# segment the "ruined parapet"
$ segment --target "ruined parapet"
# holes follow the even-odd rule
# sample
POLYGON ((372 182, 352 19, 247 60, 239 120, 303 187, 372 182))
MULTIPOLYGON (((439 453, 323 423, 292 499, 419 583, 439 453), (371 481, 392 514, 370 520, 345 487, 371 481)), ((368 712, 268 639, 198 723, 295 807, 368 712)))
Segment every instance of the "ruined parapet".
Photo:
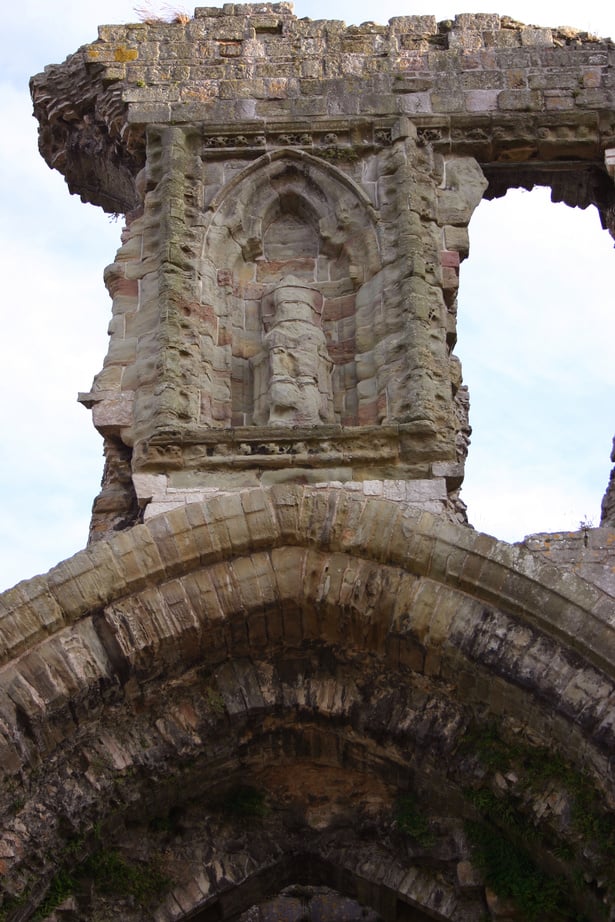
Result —
POLYGON ((539 554, 557 567, 579 576, 598 587, 615 598, 615 582, 614 553, 615 535, 612 524, 604 523, 601 528, 581 524, 577 531, 571 532, 533 534, 525 538, 522 545, 531 551, 539 554))
MULTIPOLYGON (((31 80, 36 115, 41 123, 41 152, 49 164, 64 171, 73 189, 97 204, 105 194, 118 203, 121 197, 114 171, 122 167, 134 177, 146 154, 145 127, 149 124, 207 124, 207 146, 231 147, 239 123, 245 127, 240 146, 275 147, 274 140, 293 133, 284 120, 302 120, 304 130, 292 145, 321 148, 330 129, 321 119, 364 115, 370 120, 406 114, 416 121, 421 139, 443 150, 470 153, 482 162, 497 163, 506 186, 509 166, 537 179, 541 162, 560 159, 558 194, 571 205, 594 202, 602 211, 607 203, 599 201, 600 182, 564 183, 575 161, 599 163, 614 137, 611 97, 613 83, 608 60, 611 41, 565 28, 536 28, 493 14, 463 15, 439 24, 433 16, 396 17, 387 25, 372 23, 347 27, 339 21, 310 21, 294 17, 290 3, 197 7, 193 20, 171 23, 155 21, 99 28, 99 39, 31 80), (308 140, 314 118, 321 129, 308 140)), ((123 212, 136 200, 133 191, 124 191, 123 212)), ((491 191, 503 191, 493 175, 491 191)), ((345 138, 339 137, 333 147, 344 146, 345 138)))
MULTIPOLYGON (((345 484, 349 489, 398 498, 457 521, 466 521, 459 494, 468 439, 467 398, 456 356, 456 302, 460 263, 468 256, 468 224, 480 198, 501 195, 511 186, 551 185, 554 199, 583 207, 595 203, 605 226, 611 225, 615 192, 609 172, 615 136, 609 42, 569 30, 528 27, 494 15, 462 15, 442 24, 429 16, 397 17, 385 25, 299 20, 288 3, 198 8, 190 21, 100 27, 98 40, 31 81, 42 154, 84 199, 129 215, 122 246, 106 277, 114 312, 108 356, 90 391, 81 396, 102 436, 130 452, 135 494, 146 516, 214 492, 292 481, 345 484), (317 371, 297 344, 272 352, 268 313, 266 296, 288 275, 313 288, 320 304, 311 339, 323 335, 317 371), (282 394, 285 407, 273 413, 267 402, 282 394)), ((100 499, 92 531, 99 536, 120 523, 107 517, 100 499)))

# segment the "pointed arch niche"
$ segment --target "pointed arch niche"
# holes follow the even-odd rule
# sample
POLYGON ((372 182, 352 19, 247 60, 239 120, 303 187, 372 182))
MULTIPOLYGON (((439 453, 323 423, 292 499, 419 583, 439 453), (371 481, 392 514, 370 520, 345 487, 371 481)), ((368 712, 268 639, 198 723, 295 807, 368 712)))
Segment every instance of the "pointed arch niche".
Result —
POLYGON ((373 344, 370 332, 374 305, 382 301, 382 271, 373 205, 365 193, 337 167, 302 151, 283 149, 260 158, 226 184, 211 203, 202 246, 202 305, 212 318, 211 334, 203 349, 209 360, 211 385, 202 391, 201 421, 204 425, 240 427, 266 423, 254 382, 271 315, 271 294, 281 282, 291 277, 296 284, 310 290, 318 303, 314 321, 324 334, 332 393, 322 421, 344 426, 380 424, 386 410, 379 405, 374 369, 362 366, 356 332, 361 325, 363 340, 373 344))

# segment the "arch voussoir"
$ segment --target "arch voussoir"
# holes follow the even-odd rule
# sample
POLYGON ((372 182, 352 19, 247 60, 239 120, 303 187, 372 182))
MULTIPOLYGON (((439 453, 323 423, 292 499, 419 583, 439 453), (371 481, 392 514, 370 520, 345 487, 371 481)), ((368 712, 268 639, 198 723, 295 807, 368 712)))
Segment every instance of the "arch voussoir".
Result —
MULTIPOLYGON (((397 503, 321 488, 288 487, 235 494, 227 516, 223 498, 179 507, 109 541, 94 553, 108 564, 93 579, 87 552, 30 593, 32 612, 20 641, 7 631, 7 645, 22 651, 2 666, 4 696, 0 704, 6 794, 21 787, 24 793, 3 838, 7 872, 16 893, 40 873, 41 849, 49 856, 65 854, 66 843, 101 826, 111 841, 128 841, 136 803, 145 817, 176 810, 198 825, 205 821, 192 805, 193 798, 215 812, 235 784, 255 785, 271 805, 281 803, 304 823, 312 855, 329 860, 319 840, 318 798, 329 821, 336 811, 330 791, 325 797, 308 765, 331 774, 332 791, 341 785, 348 822, 375 824, 387 842, 389 868, 399 842, 392 833, 395 800, 408 789, 421 799, 433 829, 445 829, 461 844, 448 863, 450 902, 430 903, 435 879, 429 871, 422 893, 412 849, 399 867, 404 885, 353 865, 353 873, 433 918, 463 919, 476 896, 456 885, 452 867, 469 856, 462 824, 473 808, 464 791, 477 784, 477 764, 464 755, 464 739, 472 725, 485 726, 494 719, 534 740, 548 737, 577 769, 608 778, 612 727, 607 716, 615 691, 608 647, 595 652, 609 626, 592 611, 600 592, 575 578, 551 591, 531 555, 501 550, 497 541, 401 508, 397 503), (379 785, 377 820, 365 816, 341 780, 349 772, 358 792, 369 778, 379 785), (275 767, 284 765, 284 776, 307 779, 304 799, 283 787, 275 767), (64 602, 63 623, 57 618, 40 628, 49 596, 64 602), (566 631, 582 619, 595 626, 580 639, 566 631), (110 808, 124 831, 113 839, 110 808), (444 820, 443 800, 454 818, 444 820)), ((209 905, 201 890, 190 912, 209 905)), ((21 587, 16 608, 25 604, 29 588, 21 587)), ((290 837, 287 852, 296 854, 296 840, 290 837)), ((614 793, 600 781, 609 804, 614 793)), ((53 874, 54 858, 42 863, 53 874)))

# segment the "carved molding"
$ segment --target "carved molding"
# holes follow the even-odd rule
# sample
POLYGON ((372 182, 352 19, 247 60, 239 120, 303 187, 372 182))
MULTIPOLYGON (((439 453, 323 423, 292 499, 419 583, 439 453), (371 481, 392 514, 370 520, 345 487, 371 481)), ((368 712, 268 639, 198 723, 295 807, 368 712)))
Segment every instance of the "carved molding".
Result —
POLYGON ((311 151, 320 156, 330 156, 333 150, 351 155, 353 152, 390 146, 394 138, 392 126, 361 121, 357 123, 346 120, 340 125, 321 125, 316 129, 303 125, 280 125, 269 127, 259 123, 252 125, 240 125, 230 129, 226 126, 209 127, 203 138, 203 156, 207 157, 216 152, 239 151, 243 154, 255 150, 262 154, 263 149, 296 148, 311 151))

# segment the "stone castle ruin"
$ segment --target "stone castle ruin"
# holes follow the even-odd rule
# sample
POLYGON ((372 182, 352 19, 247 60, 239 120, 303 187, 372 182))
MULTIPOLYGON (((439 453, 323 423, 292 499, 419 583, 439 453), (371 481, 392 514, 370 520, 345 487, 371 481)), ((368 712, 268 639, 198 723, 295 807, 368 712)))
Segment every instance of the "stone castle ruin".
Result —
POLYGON ((84 200, 127 217, 121 247, 104 276, 112 300, 109 351, 90 389, 79 396, 105 442, 105 469, 85 551, 0 596, 1 920, 20 920, 244 920, 451 920, 600 920, 615 919, 615 475, 604 498, 602 526, 510 545, 470 529, 460 494, 469 439, 469 398, 455 353, 458 271, 469 250, 468 227, 476 205, 516 187, 551 186, 553 200, 597 208, 603 227, 615 236, 615 48, 611 42, 569 29, 534 28, 494 15, 461 15, 443 24, 428 16, 397 17, 385 25, 299 20, 288 3, 196 8, 193 18, 100 27, 98 39, 30 81, 42 156, 84 200))

